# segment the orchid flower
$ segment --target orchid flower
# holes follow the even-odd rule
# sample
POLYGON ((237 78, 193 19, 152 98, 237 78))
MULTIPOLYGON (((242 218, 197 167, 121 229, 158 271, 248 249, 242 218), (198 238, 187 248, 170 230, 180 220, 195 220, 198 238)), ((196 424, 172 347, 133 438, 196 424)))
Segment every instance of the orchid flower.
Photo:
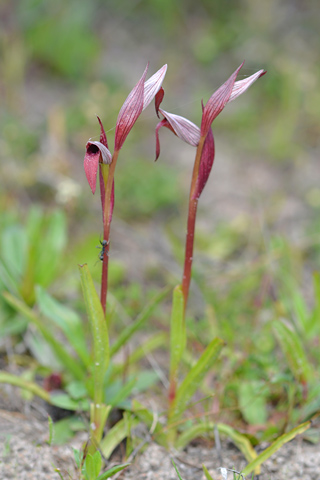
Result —
MULTIPOLYGON (((126 138, 141 113, 150 103, 160 89, 166 73, 167 65, 165 65, 154 74, 149 80, 145 81, 148 64, 141 78, 137 84, 129 94, 119 113, 116 125, 115 144, 115 151, 119 151, 123 145, 126 138)), ((89 140, 86 145, 86 152, 84 160, 84 167, 87 179, 93 194, 95 193, 96 187, 96 180, 99 163, 111 164, 112 160, 112 155, 109 149, 106 135, 99 117, 98 118, 101 129, 100 141, 93 141, 89 140)))
POLYGON ((100 189, 103 218, 104 234, 103 239, 105 247, 103 251, 101 260, 103 261, 102 270, 101 293, 101 302, 104 312, 106 308, 107 285, 108 271, 108 259, 110 228, 112 218, 114 203, 114 175, 117 159, 120 151, 129 133, 143 110, 149 105, 160 89, 166 73, 167 65, 165 65, 146 81, 148 66, 147 65, 140 80, 129 94, 121 108, 116 122, 114 151, 113 156, 109 149, 106 133, 99 117, 98 118, 100 126, 100 141, 95 141, 89 140, 86 145, 86 151, 84 159, 84 169, 90 187, 93 194, 95 193, 98 168, 100 166, 99 171, 100 189))
POLYGON ((212 133, 210 133, 211 125, 214 120, 222 111, 226 105, 246 91, 255 81, 266 73, 264 70, 260 70, 254 74, 240 81, 236 81, 236 78, 244 62, 243 62, 220 88, 212 95, 203 109, 202 119, 200 128, 189 120, 181 116, 166 112, 159 107, 164 95, 163 90, 157 94, 156 101, 156 111, 159 118, 159 112, 164 118, 158 124, 156 128, 156 161, 159 157, 160 151, 159 131, 161 127, 166 127, 182 140, 193 146, 198 147, 202 138, 202 153, 197 170, 197 178, 198 188, 192 193, 199 197, 208 179, 213 163, 215 150, 214 149, 214 141, 212 133), (211 137, 206 139, 209 132, 211 137))

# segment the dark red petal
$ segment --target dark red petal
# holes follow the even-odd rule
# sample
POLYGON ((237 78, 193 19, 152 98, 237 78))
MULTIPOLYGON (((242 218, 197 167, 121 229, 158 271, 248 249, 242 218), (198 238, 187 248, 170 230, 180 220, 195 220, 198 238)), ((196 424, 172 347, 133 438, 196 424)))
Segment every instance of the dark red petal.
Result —
POLYGON ((225 106, 228 102, 232 92, 235 81, 239 71, 242 68, 244 61, 235 71, 224 84, 219 87, 210 98, 204 108, 202 117, 201 130, 201 136, 206 136, 214 119, 221 113, 225 106))
POLYGON ((156 138, 156 155, 155 162, 159 158, 160 152, 159 129, 162 127, 165 127, 172 131, 175 135, 175 133, 169 122, 165 119, 162 120, 162 121, 158 123, 155 130, 156 138))
POLYGON ((115 137, 115 151, 119 151, 133 126, 136 121, 141 113, 143 108, 144 96, 144 84, 148 66, 148 64, 141 78, 137 84, 130 93, 124 103, 119 113, 116 126, 115 137))
POLYGON ((156 113, 159 119, 159 108, 161 103, 162 103, 164 96, 164 89, 161 87, 157 93, 155 97, 155 107, 156 113))
POLYGON ((210 174, 213 165, 215 154, 215 149, 213 133, 210 127, 206 138, 203 149, 202 153, 197 182, 197 187, 193 198, 199 198, 206 184, 210 174))
POLYGON ((100 142, 108 148, 107 136, 106 135, 105 130, 102 123, 98 115, 97 118, 99 122, 101 130, 100 137, 100 142))
POLYGON ((88 182, 93 194, 95 193, 96 187, 96 181, 97 173, 99 162, 100 154, 100 150, 94 143, 88 142, 86 146, 86 153, 84 159, 84 168, 85 172, 88 182))

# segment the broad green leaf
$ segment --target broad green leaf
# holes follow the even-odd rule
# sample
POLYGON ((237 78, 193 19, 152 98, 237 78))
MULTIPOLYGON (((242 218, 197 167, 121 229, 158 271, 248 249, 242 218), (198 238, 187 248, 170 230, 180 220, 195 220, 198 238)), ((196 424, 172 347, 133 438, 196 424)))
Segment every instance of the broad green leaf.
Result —
MULTIPOLYGON (((76 432, 81 431, 85 431, 87 428, 85 421, 81 418, 77 416, 71 416, 53 423, 53 445, 61 445, 66 443, 71 440, 74 436, 76 432)), ((78 456, 82 453, 81 451, 78 456)), ((76 452, 75 457, 76 459, 76 452)))
POLYGON ((100 471, 101 471, 102 463, 101 455, 99 451, 97 451, 93 454, 88 453, 85 460, 84 467, 84 471, 87 479, 90 480, 96 480, 99 475, 100 471))
POLYGON ((24 303, 7 292, 3 292, 3 296, 8 303, 16 310, 20 313, 31 323, 36 326, 38 330, 52 349, 57 358, 67 371, 73 375, 75 379, 79 380, 83 379, 85 373, 78 361, 71 356, 59 341, 55 339, 54 333, 47 328, 40 317, 30 308, 24 303))
POLYGON ((281 348, 290 368, 292 373, 299 382, 304 383, 310 379, 311 371, 311 367, 308 362, 303 346, 298 335, 288 323, 283 320, 277 320, 273 322, 273 328, 281 348))
POLYGON ((55 324, 60 327, 71 345, 74 349, 85 366, 88 368, 91 361, 90 356, 88 351, 84 334, 84 329, 80 317, 72 310, 59 303, 52 297, 41 287, 37 285, 36 290, 36 297, 41 313, 48 318, 55 324))
POLYGON ((0 372, 0 383, 7 383, 18 387, 26 390, 41 398, 51 404, 49 393, 45 390, 35 383, 9 373, 5 372, 0 372))
MULTIPOLYGON (((127 422, 125 418, 121 419, 115 426, 110 429, 105 437, 101 440, 100 445, 100 450, 105 458, 109 459, 114 449, 129 435, 127 422)), ((140 422, 140 420, 136 418, 133 418, 131 424, 131 428, 135 428, 140 422)))
POLYGON ((96 480, 105 480, 111 477, 120 471, 121 471, 131 464, 129 463, 125 463, 127 464, 123 464, 117 465, 113 467, 99 476, 96 480))
POLYGON ((1 252, 3 264, 4 264, 9 275, 13 277, 16 281, 20 282, 26 267, 26 262, 28 247, 28 240, 25 229, 18 225, 10 225, 4 231, 1 240, 1 252))
POLYGON ((93 365, 94 379, 94 400, 95 404, 99 404, 103 402, 104 396, 104 379, 109 363, 109 342, 107 325, 100 301, 94 286, 92 278, 87 265, 79 266, 82 289, 91 330, 93 341, 94 367, 93 365))
POLYGON ((171 317, 170 340, 170 380, 175 381, 178 372, 178 368, 184 351, 186 346, 186 332, 184 316, 185 305, 184 304, 184 298, 181 285, 177 285, 174 289, 173 294, 172 313, 171 317))
POLYGON ((264 424, 267 419, 266 392, 263 382, 257 381, 241 381, 238 388, 239 402, 239 408, 245 420, 249 423, 253 425, 258 424, 264 424))
POLYGON ((224 342, 219 338, 215 338, 210 343, 200 357, 197 362, 191 369, 178 388, 175 404, 175 414, 172 422, 177 421, 180 416, 186 408, 188 403, 196 391, 200 386, 202 381, 206 374, 213 366, 222 349, 224 342))
POLYGON ((50 402, 51 404, 64 409, 74 411, 88 411, 89 409, 89 403, 87 399, 74 400, 64 393, 55 393, 50 395, 50 402))
POLYGON ((151 301, 143 310, 137 319, 128 326, 121 332, 116 340, 110 348, 110 357, 114 356, 118 352, 122 346, 126 344, 129 339, 141 328, 150 317, 157 306, 166 296, 170 290, 167 288, 163 290, 157 295, 151 301))
POLYGON ((246 466, 242 472, 243 475, 247 475, 255 470, 264 462, 277 451, 286 443, 290 441, 298 435, 306 431, 310 427, 311 423, 310 421, 300 424, 300 425, 289 432, 281 436, 275 441, 252 461, 246 466))

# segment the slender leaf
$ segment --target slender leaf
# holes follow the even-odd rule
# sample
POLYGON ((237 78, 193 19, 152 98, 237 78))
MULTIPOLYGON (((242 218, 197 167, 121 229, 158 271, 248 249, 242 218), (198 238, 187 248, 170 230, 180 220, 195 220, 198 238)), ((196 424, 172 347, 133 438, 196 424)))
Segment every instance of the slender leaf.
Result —
POLYGON ((166 288, 153 298, 149 304, 145 307, 141 313, 134 322, 133 322, 122 331, 115 342, 114 342, 110 348, 110 357, 114 356, 118 352, 122 346, 126 344, 129 339, 141 328, 150 317, 159 303, 165 298, 169 291, 169 288, 166 288))
POLYGON ((13 385, 26 390, 41 398, 50 404, 51 402, 49 393, 34 382, 28 381, 22 378, 6 372, 0 372, 0 383, 5 383, 13 385))
POLYGON ((186 344, 186 332, 184 316, 184 298, 181 285, 177 285, 174 289, 173 294, 172 312, 171 319, 170 342, 170 379, 175 379, 177 375, 178 369, 186 344))
MULTIPOLYGON (((123 440, 128 436, 128 427, 126 419, 122 418, 115 426, 110 429, 105 437, 101 440, 100 445, 100 449, 104 457, 108 459, 111 455, 114 450, 121 442, 123 440)), ((140 422, 140 420, 134 417, 131 424, 131 428, 135 428, 140 422)))
POLYGON ((311 422, 310 421, 303 423, 289 432, 281 436, 266 449, 247 465, 242 472, 243 475, 247 475, 253 471, 258 467, 277 451, 286 443, 290 441, 298 435, 304 432, 311 426, 311 422))
MULTIPOLYGON (((257 455, 250 442, 248 438, 230 426, 219 422, 216 426, 220 434, 223 434, 229 437, 232 441, 243 454, 248 461, 254 460, 257 456, 257 455)), ((215 424, 212 422, 201 422, 194 425, 182 433, 178 438, 176 442, 175 447, 180 450, 190 443, 191 441, 204 435, 208 435, 214 439, 214 430, 215 424)))
POLYGON ((85 373, 79 362, 70 355, 60 342, 56 340, 54 335, 44 324, 40 317, 30 308, 20 300, 16 298, 7 292, 3 292, 3 296, 9 304, 26 318, 31 323, 35 325, 46 341, 51 347, 57 358, 64 367, 67 370, 78 380, 82 379, 85 373))
POLYGON ((113 467, 99 476, 96 480, 105 480, 107 479, 126 468, 126 467, 130 465, 130 463, 125 463, 127 464, 123 464, 117 465, 113 467))
POLYGON ((80 317, 75 312, 58 302, 52 297, 41 287, 37 285, 36 290, 36 298, 41 312, 59 327, 60 327, 71 345, 87 368, 90 364, 91 360, 87 347, 84 333, 84 329, 80 317))
POLYGON ((86 308, 91 328, 93 340, 93 344, 94 364, 93 368, 94 376, 94 401, 97 405, 103 402, 104 392, 104 380, 109 361, 109 342, 107 325, 100 301, 94 286, 92 278, 87 265, 79 266, 81 282, 86 308))
POLYGON ((303 346, 298 335, 288 323, 283 320, 278 320, 273 323, 273 328, 282 350, 290 368, 292 373, 299 382, 304 383, 310 379, 311 371, 311 367, 308 362, 303 346))
POLYGON ((220 338, 215 338, 210 343, 200 357, 197 362, 191 369, 182 382, 178 389, 175 404, 175 415, 172 421, 176 421, 186 408, 189 401, 199 387, 205 375, 212 367, 220 353, 224 343, 220 338))

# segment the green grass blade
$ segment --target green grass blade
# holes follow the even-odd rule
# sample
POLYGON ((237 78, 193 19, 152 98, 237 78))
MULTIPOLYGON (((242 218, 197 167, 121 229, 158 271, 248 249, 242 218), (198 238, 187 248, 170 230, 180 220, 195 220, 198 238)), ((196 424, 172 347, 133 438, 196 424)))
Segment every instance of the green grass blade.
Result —
MULTIPOLYGON (((125 418, 121 419, 115 426, 110 429, 105 437, 101 441, 99 446, 102 453, 107 460, 111 455, 114 450, 121 442, 123 440, 128 436, 128 427, 127 422, 125 418)), ((140 420, 136 418, 131 420, 131 428, 135 428, 140 422, 140 420)))
POLYGON ((87 348, 83 325, 79 316, 74 311, 58 302, 52 297, 41 287, 37 285, 36 290, 36 297, 41 313, 61 329, 71 345, 82 361, 84 365, 88 368, 91 362, 90 355, 87 348))
POLYGON ((130 465, 130 463, 125 463, 127 464, 123 464, 117 465, 113 467, 107 471, 103 473, 96 478, 96 480, 105 480, 107 479, 126 468, 126 467, 130 465))
POLYGON ((281 436, 251 462, 246 466, 242 472, 245 476, 252 472, 264 462, 272 455, 277 451, 286 443, 290 441, 298 435, 306 431, 310 427, 311 423, 310 421, 301 424, 289 432, 281 436))
POLYGON ((130 338, 139 330, 150 317, 157 306, 167 295, 170 289, 166 288, 153 298, 149 304, 145 307, 141 313, 134 322, 124 329, 120 334, 117 339, 110 348, 110 358, 117 353, 123 345, 125 345, 130 338))
POLYGON ((273 328, 281 348, 290 368, 292 373, 299 382, 306 383, 310 378, 312 370, 309 364, 302 344, 298 335, 288 323, 283 320, 277 320, 273 322, 273 328))
POLYGON ((5 383, 13 385, 28 391, 35 395, 36 395, 44 400, 49 403, 51 403, 49 393, 34 382, 28 381, 22 378, 6 372, 0 372, 0 383, 5 383))
POLYGON ((175 404, 175 414, 172 420, 174 422, 178 420, 180 415, 182 414, 191 398, 199 387, 206 373, 211 369, 220 353, 224 343, 220 338, 215 338, 210 343, 200 357, 197 362, 191 369, 182 382, 178 389, 175 404))
MULTIPOLYGON (((219 422, 216 426, 220 434, 228 436, 236 446, 243 454, 248 461, 253 461, 257 456, 257 454, 253 448, 248 438, 230 426, 219 422)), ((206 435, 214 438, 214 430, 215 424, 212 422, 201 422, 195 425, 194 425, 182 433, 178 438, 175 444, 175 447, 180 450, 184 448, 193 440, 201 436, 206 435)))
POLYGON ((79 265, 81 283, 87 312, 93 339, 93 345, 94 363, 93 367, 94 379, 94 400, 95 404, 99 404, 103 402, 104 398, 104 380, 109 361, 109 341, 107 325, 100 300, 95 289, 93 281, 87 265, 79 265))
POLYGON ((3 296, 8 303, 16 310, 20 313, 31 323, 36 326, 38 330, 52 349, 60 363, 64 366, 63 367, 73 375, 75 379, 82 380, 85 373, 78 360, 74 359, 67 351, 60 342, 56 340, 54 335, 44 324, 40 317, 35 314, 33 310, 24 303, 7 292, 3 292, 3 296))
POLYGON ((178 369, 186 344, 186 332, 184 316, 184 299, 181 285, 177 285, 174 289, 173 294, 172 312, 171 319, 170 342, 170 379, 175 379, 177 375, 178 369))

